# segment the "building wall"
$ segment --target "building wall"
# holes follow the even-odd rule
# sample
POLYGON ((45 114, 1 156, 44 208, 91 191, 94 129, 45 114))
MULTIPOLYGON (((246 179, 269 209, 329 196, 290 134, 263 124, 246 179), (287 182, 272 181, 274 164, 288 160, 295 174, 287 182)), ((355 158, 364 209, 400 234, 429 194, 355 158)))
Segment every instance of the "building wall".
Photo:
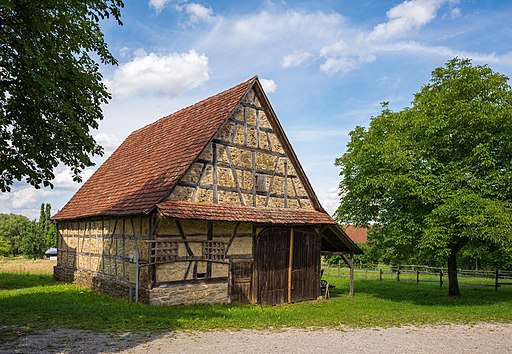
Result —
POLYGON ((173 191, 169 199, 173 200, 227 204, 240 206, 302 208, 313 209, 310 199, 279 139, 254 91, 250 90, 235 110, 233 114, 196 161, 189 169, 173 191))
MULTIPOLYGON (((278 228, 278 233, 268 238, 265 247, 261 248, 258 255, 255 236, 267 228, 249 223, 218 221, 182 220, 163 218, 156 225, 151 236, 150 220, 148 216, 128 218, 79 220, 58 223, 58 259, 54 274, 57 280, 76 282, 80 286, 91 288, 107 294, 128 299, 129 289, 130 256, 138 247, 140 256, 140 301, 155 304, 219 303, 235 301, 244 302, 254 302, 262 299, 263 290, 273 290, 259 287, 255 282, 261 269, 267 269, 267 280, 278 274, 273 270, 268 274, 268 266, 260 261, 278 253, 285 258, 290 255, 285 246, 276 247, 282 241, 289 242, 289 227, 278 228), (279 237, 281 230, 285 236, 279 237), (257 256, 260 262, 254 262, 257 256)), ((319 249, 312 250, 303 255, 298 253, 294 265, 300 260, 319 257, 319 249)), ((308 243, 300 241, 298 229, 293 249, 302 250, 308 243)), ((291 274, 296 274, 304 268, 301 262, 291 274)), ((308 291, 304 299, 315 298, 314 293, 311 297, 308 291)), ((304 287, 300 282, 294 285, 296 289, 304 287)), ((315 284, 310 278, 305 285, 315 284)), ((318 273, 316 268, 310 272, 314 275, 318 273)), ((284 269, 284 276, 289 273, 284 269)))
POLYGON ((225 222, 219 221, 208 221, 163 219, 157 229, 157 241, 161 243, 175 242, 175 254, 172 262, 163 262, 156 265, 156 283, 212 278, 227 278, 229 270, 229 260, 235 258, 252 258, 252 225, 248 223, 225 222), (209 263, 212 271, 207 271, 209 263), (208 248, 213 242, 213 248, 208 248))
POLYGON ((58 222, 58 257, 55 275, 56 280, 76 282, 80 286, 92 288, 104 293, 128 299, 130 285, 129 280, 130 256, 138 247, 141 266, 139 272, 141 300, 157 304, 172 304, 198 302, 230 302, 228 290, 230 263, 233 259, 252 260, 252 223, 193 221, 189 220, 161 219, 151 238, 149 216, 129 218, 93 219, 58 222))
MULTIPOLYGON (((148 262, 149 246, 149 219, 146 215, 141 217, 88 219, 58 222, 58 251, 57 264, 55 268, 55 279, 63 281, 73 281, 81 286, 93 288, 110 294, 128 298, 130 259, 130 255, 138 249, 141 263, 148 262)), ((148 267, 141 267, 139 277, 142 288, 149 288, 149 276, 148 267)))

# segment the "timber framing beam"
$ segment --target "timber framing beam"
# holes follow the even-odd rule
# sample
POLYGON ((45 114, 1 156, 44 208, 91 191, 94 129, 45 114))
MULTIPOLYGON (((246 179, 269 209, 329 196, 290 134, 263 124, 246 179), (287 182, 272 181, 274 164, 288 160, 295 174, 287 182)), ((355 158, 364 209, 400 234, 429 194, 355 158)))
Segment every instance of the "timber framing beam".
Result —
MULTIPOLYGON (((180 186, 197 188, 196 187, 203 189, 212 190, 214 185, 210 184, 202 184, 198 185, 194 183, 185 181, 181 181, 177 184, 180 186)), ((253 191, 253 189, 247 190, 249 189, 241 189, 241 193, 250 195, 254 194, 267 197, 268 192, 262 191, 253 191)), ((218 185, 217 188, 218 191, 224 191, 229 192, 238 193, 237 189, 235 188, 218 185)), ((304 200, 308 200, 308 196, 293 196, 287 195, 287 199, 292 200, 297 200, 301 199, 304 200)), ((285 198, 285 194, 270 193, 270 197, 281 198, 281 199, 285 198)))
POLYGON ((255 147, 253 147, 228 141, 219 139, 213 139, 212 142, 217 143, 217 144, 251 151, 251 152, 255 152, 276 156, 283 157, 287 157, 285 153, 283 153, 266 149, 255 147))
MULTIPOLYGON (((252 168, 241 166, 231 165, 228 163, 217 161, 217 165, 218 167, 227 168, 233 168, 240 171, 252 172, 252 168)), ((269 175, 273 175, 274 173, 267 170, 257 168, 256 173, 269 175)), ((209 160, 200 158, 196 160, 197 163, 206 164, 212 164, 213 162, 209 160)), ((284 175, 286 174, 275 171, 275 176, 284 177, 286 176, 284 175)), ((288 174, 287 177, 293 179, 299 178, 297 177, 299 176, 293 174, 288 174)), ((228 146, 227 148, 226 146, 226 152, 227 150, 228 146)))

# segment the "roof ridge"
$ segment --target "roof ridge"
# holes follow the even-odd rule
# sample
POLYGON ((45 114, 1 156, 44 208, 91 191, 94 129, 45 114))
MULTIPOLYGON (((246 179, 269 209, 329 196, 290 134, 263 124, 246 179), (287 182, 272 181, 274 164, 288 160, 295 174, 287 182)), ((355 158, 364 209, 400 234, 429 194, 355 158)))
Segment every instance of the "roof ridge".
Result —
POLYGON ((259 80, 258 75, 254 75, 254 76, 247 80, 230 88, 224 90, 215 94, 209 96, 199 101, 189 105, 176 111, 172 113, 162 117, 153 122, 138 129, 134 131, 129 135, 131 135, 138 132, 143 131, 157 124, 163 120, 182 113, 194 107, 203 105, 209 101, 214 99, 220 96, 228 94, 230 92, 235 91, 241 87, 245 85, 251 84, 256 81, 259 80))

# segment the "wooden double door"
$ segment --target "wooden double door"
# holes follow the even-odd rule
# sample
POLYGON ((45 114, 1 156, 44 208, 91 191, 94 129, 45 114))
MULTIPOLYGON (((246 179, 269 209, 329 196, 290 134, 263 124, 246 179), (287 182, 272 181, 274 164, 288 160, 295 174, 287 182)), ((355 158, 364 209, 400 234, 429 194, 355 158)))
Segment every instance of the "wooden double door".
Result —
POLYGON ((320 295, 320 264, 321 236, 313 230, 294 228, 267 228, 260 232, 255 241, 253 282, 255 299, 257 303, 269 305, 315 299, 320 295))

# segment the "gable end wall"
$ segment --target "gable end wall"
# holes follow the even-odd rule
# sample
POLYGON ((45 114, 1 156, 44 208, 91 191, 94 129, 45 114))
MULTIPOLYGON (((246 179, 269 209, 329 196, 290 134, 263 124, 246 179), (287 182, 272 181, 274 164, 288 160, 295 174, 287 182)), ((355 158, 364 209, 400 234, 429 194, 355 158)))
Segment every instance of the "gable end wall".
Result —
POLYGON ((266 113, 252 88, 236 108, 234 113, 189 169, 170 195, 169 200, 226 204, 240 206, 314 209, 310 199, 290 159, 287 155, 266 113))

